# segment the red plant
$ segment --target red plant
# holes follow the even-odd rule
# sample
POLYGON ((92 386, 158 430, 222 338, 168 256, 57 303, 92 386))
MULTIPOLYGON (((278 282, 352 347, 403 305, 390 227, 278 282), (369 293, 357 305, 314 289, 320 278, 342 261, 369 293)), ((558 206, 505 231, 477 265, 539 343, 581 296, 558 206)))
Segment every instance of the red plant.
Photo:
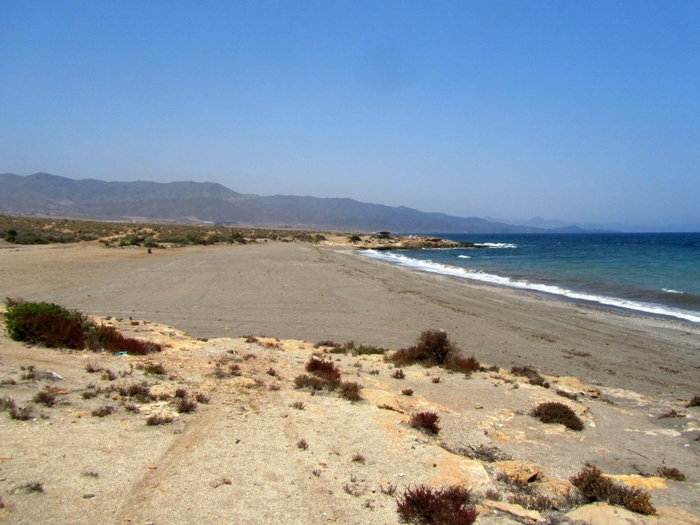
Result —
POLYGON ((470 525, 476 520, 478 513, 472 504, 470 490, 460 486, 453 486, 437 489, 422 485, 413 488, 409 488, 397 499, 398 511, 402 522, 418 525, 470 525))
POLYGON ((312 356, 306 366, 306 370, 316 376, 329 381, 335 382, 339 382, 341 378, 341 371, 330 361, 321 360, 313 357, 312 356))
POLYGON ((409 423, 411 427, 425 431, 436 435, 440 430, 440 428, 437 424, 439 417, 437 413, 425 411, 427 412, 420 412, 412 415, 409 423))

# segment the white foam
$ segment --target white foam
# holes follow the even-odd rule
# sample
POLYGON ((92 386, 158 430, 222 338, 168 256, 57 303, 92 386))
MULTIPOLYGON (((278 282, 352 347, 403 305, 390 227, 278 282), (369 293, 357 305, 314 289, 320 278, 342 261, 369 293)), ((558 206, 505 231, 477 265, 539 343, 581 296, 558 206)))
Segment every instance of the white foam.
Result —
POLYGON ((474 246, 478 247, 495 248, 501 249, 502 248, 517 248, 517 244, 507 243, 492 243, 486 242, 488 243, 474 243, 474 246))
POLYGON ((662 288, 662 291, 666 293, 677 294, 683 294, 686 292, 674 290, 672 289, 662 288))
POLYGON ((422 271, 468 279, 520 289, 531 290, 604 305, 632 310, 657 315, 670 316, 700 324, 700 317, 697 313, 655 304, 599 295, 576 291, 560 287, 538 283, 532 283, 526 280, 515 280, 481 271, 440 264, 429 260, 423 260, 413 259, 400 254, 386 251, 364 250, 360 253, 366 256, 422 271))
POLYGON ((462 258, 467 259, 471 258, 470 256, 464 255, 459 255, 458 258, 462 258))

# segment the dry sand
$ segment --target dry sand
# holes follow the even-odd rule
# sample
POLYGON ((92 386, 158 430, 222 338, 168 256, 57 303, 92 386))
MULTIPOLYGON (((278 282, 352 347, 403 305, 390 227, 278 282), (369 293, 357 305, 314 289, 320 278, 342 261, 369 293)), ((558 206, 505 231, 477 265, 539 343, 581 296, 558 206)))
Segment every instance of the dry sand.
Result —
MULTIPOLYGON (((27 348, 0 335, 0 394, 26 404, 47 383, 63 390, 63 402, 54 407, 36 407, 37 419, 22 423, 0 415, 0 518, 12 523, 397 523, 395 499, 381 492, 379 486, 462 483, 481 491, 491 487, 509 490, 495 480, 499 471, 513 466, 473 461, 453 451, 479 445, 493 446, 538 473, 538 490, 555 491, 588 460, 625 481, 649 489, 662 517, 634 519, 641 523, 700 523, 700 449, 697 408, 684 409, 684 402, 699 393, 700 327, 659 319, 643 318, 398 268, 365 258, 345 247, 270 242, 256 245, 200 247, 162 250, 108 249, 95 245, 0 247, 0 294, 8 297, 50 301, 98 315, 122 318, 119 328, 135 335, 164 342, 169 348, 150 359, 165 364, 167 377, 146 376, 140 369, 111 382, 85 370, 86 361, 124 373, 149 359, 27 348), (363 384, 365 401, 353 404, 332 394, 315 395, 294 389, 292 379, 302 371, 316 341, 325 340, 398 348, 412 344, 424 329, 442 329, 470 356, 503 367, 531 364, 553 377, 551 390, 533 386, 504 372, 477 372, 471 378, 418 367, 406 368, 406 380, 393 379, 391 365, 371 356, 333 355, 345 378, 363 384), (147 426, 144 419, 151 413, 172 412, 171 400, 144 404, 139 415, 125 411, 115 393, 87 400, 81 396, 89 382, 104 388, 139 380, 172 395, 177 387, 209 394, 212 402, 166 426, 147 426), (568 402, 587 423, 581 434, 535 421, 526 412, 543 399, 568 402), (429 409, 440 413, 442 429, 438 437, 428 436, 405 425, 411 412, 429 409), (652 473, 661 465, 679 467, 689 479, 683 483, 629 474, 652 473), (62 375, 63 380, 22 380, 29 364, 62 375), (211 376, 217 362, 240 364, 242 376, 220 379, 211 376), (90 416, 91 410, 108 403, 118 410, 104 419, 90 416), (46 493, 29 493, 21 486, 41 480, 46 493), (580 394, 578 401, 567 400, 554 393, 559 388, 580 394), (656 419, 673 408, 685 417, 656 419), (245 342, 244 334, 277 338, 245 342), (304 411, 289 407, 295 400, 305 403, 304 411), (308 451, 296 447, 300 439, 308 440, 308 451), (400 394, 408 386, 417 392, 411 397, 400 394), (351 460, 357 453, 365 457, 365 463, 351 460)), ((503 503, 484 507, 477 523, 528 523, 527 512, 503 503)), ((614 523, 612 515, 627 519, 623 511, 587 506, 573 516, 594 523, 614 523)))
POLYGON ((157 250, 150 255, 143 249, 106 249, 98 245, 40 246, 0 250, 0 293, 4 297, 51 301, 94 314, 145 319, 175 326, 195 337, 219 337, 263 335, 286 339, 349 341, 397 349, 412 344, 422 329, 442 329, 468 353, 482 361, 506 366, 532 364, 553 375, 573 375, 588 382, 672 397, 696 394, 700 366, 700 326, 623 314, 545 298, 530 293, 481 285, 453 278, 430 275, 368 259, 345 247, 270 242, 258 245, 203 247, 157 250))

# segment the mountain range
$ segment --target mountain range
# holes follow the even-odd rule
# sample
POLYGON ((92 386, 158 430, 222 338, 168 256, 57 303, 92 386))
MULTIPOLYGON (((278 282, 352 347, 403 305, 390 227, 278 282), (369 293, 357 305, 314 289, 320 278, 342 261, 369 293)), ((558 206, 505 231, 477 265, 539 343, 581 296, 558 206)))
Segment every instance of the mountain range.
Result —
POLYGON ((491 221, 475 217, 458 217, 440 213, 429 213, 401 206, 395 207, 360 202, 347 198, 325 198, 278 195, 264 196, 237 193, 220 184, 204 182, 177 182, 161 183, 141 181, 129 182, 107 182, 94 179, 77 180, 45 173, 23 176, 7 173, 0 175, 0 213, 14 215, 54 216, 106 220, 132 220, 231 224, 267 227, 285 227, 350 231, 389 231, 397 233, 530 233, 553 232, 572 233, 585 231, 575 226, 548 228, 491 221))

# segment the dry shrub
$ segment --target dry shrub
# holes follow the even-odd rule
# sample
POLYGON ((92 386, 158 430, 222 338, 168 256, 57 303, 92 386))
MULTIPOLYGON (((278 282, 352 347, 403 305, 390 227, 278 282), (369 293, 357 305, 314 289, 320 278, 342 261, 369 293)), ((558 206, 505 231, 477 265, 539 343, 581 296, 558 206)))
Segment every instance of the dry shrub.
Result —
POLYGON ((480 370, 480 364, 474 356, 469 357, 457 356, 451 356, 445 364, 445 368, 452 371, 460 373, 470 374, 476 371, 480 370))
POLYGON ((156 399, 156 396, 151 393, 150 388, 147 383, 133 383, 129 385, 121 386, 116 388, 121 397, 125 397, 132 398, 142 403, 147 403, 156 399))
POLYGON ((410 396, 413 395, 414 391, 414 390, 410 388, 406 388, 401 390, 402 395, 410 396))
POLYGON ((0 410, 12 410, 16 408, 16 403, 14 399, 8 396, 4 396, 6 397, 0 398, 0 410))
POLYGON ((317 377, 306 375, 308 374, 303 374, 296 377, 294 381, 295 388, 301 389, 304 388, 310 388, 311 390, 318 391, 323 390, 325 382, 321 379, 317 377))
POLYGON ((544 423, 551 424, 559 423, 564 425, 571 430, 578 431, 582 430, 584 427, 583 421, 577 416, 573 410, 563 403, 555 402, 546 402, 537 406, 531 411, 531 415, 544 423))
POLYGON ((533 385, 542 386, 545 388, 549 388, 549 384, 539 373, 535 368, 529 365, 524 366, 513 366, 511 369, 511 373, 514 375, 527 378, 529 383, 533 385))
POLYGON ((35 394, 32 400, 36 403, 42 404, 48 407, 53 407, 57 401, 57 397, 61 390, 55 387, 45 386, 42 390, 35 394))
POLYGON ((560 504, 559 500, 550 496, 538 494, 536 495, 515 494, 508 498, 508 502, 519 505, 530 510, 543 511, 555 509, 558 509, 560 504))
POLYGON ((434 434, 439 434, 440 428, 437 424, 439 420, 439 415, 433 412, 426 411, 413 414, 409 422, 409 425, 414 428, 434 434))
POLYGON ((401 365, 408 365, 419 363, 425 366, 432 366, 443 365, 450 357, 459 355, 461 350, 448 339, 446 332, 438 330, 426 330, 421 333, 416 344, 410 347, 398 350, 390 358, 390 360, 401 365))
POLYGON ((589 502, 601 501, 614 505, 622 506, 633 512, 648 515, 655 514, 656 510, 651 503, 649 494, 641 489, 631 488, 616 482, 609 478, 605 477, 597 467, 588 464, 577 474, 570 478, 570 482, 577 488, 585 499, 589 502))
POLYGON ((311 357, 307 363, 305 369, 312 374, 327 381, 335 382, 339 382, 341 377, 341 371, 331 362, 311 357))
POLYGON ((34 418, 33 410, 32 406, 16 406, 8 410, 10 410, 9 414, 12 419, 16 420, 25 421, 30 420, 34 418))
POLYGON ((153 414, 147 418, 147 426, 154 426, 171 423, 175 420, 171 415, 153 414))
POLYGON ((92 411, 92 416, 97 417, 103 417, 107 416, 111 414, 115 411, 114 407, 110 405, 104 405, 104 406, 97 408, 92 411))
POLYGON ((340 396, 353 402, 360 401, 362 398, 360 391, 363 388, 358 383, 354 382, 341 382, 339 386, 339 392, 340 396))
POLYGON ((474 507, 470 490, 460 486, 452 486, 436 489, 423 485, 419 485, 413 488, 406 489, 402 495, 397 498, 398 512, 402 522, 418 525, 470 525, 476 520, 478 513, 474 507))
POLYGON ((401 369, 396 369, 391 375, 392 378, 399 379, 405 379, 405 374, 403 370, 401 369))
POLYGON ((175 404, 176 409, 178 413, 191 413, 197 410, 197 402, 191 399, 186 397, 178 398, 177 402, 175 404))
POLYGON ((687 408, 696 407, 700 406, 700 395, 695 395, 688 403, 686 406, 687 408))
POLYGON ((682 482, 686 481, 686 477, 678 468, 662 466, 657 469, 657 474, 662 477, 673 480, 682 482))

